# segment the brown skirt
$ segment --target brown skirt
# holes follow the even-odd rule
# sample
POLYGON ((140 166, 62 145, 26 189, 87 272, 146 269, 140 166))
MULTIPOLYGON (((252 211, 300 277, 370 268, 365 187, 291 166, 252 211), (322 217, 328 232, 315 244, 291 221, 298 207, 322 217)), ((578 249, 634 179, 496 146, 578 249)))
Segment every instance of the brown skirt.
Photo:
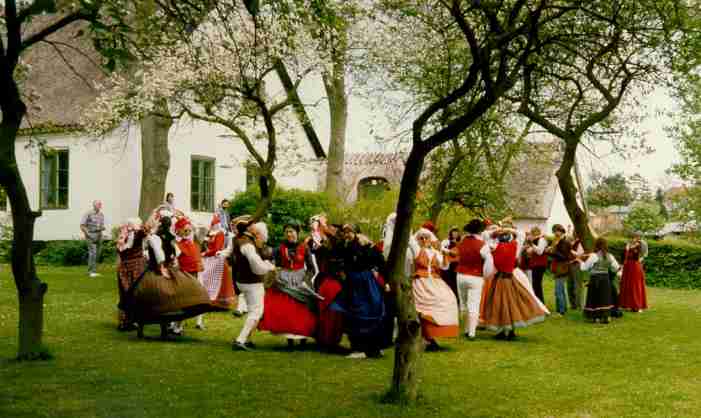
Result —
POLYGON ((499 332, 528 326, 543 321, 545 317, 545 312, 539 306, 530 292, 509 274, 499 273, 497 277, 491 281, 484 308, 483 322, 487 329, 499 332))
POLYGON ((212 304, 206 289, 202 286, 196 278, 178 269, 169 268, 170 277, 165 277, 148 270, 134 291, 133 297, 134 309, 141 315, 153 316, 176 313, 190 313, 194 316, 206 312, 225 310, 212 304))

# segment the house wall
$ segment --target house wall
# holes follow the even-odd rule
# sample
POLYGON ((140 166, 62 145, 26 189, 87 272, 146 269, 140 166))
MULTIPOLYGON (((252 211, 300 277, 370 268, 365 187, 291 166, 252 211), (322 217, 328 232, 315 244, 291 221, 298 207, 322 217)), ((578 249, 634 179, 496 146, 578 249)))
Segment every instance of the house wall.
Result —
POLYGON ((556 224, 561 224, 566 228, 573 223, 567 211, 563 200, 563 196, 555 178, 555 194, 550 212, 550 215, 546 221, 545 229, 542 231, 550 235, 552 228, 552 226, 556 224))
MULTIPOLYGON (((55 240, 76 239, 80 236, 79 223, 82 215, 91 208, 93 199, 102 199, 108 234, 112 227, 131 217, 138 216, 141 170, 140 130, 137 125, 125 126, 120 127, 99 141, 91 140, 82 135, 62 134, 45 136, 38 138, 51 148, 69 149, 69 203, 67 209, 45 210, 36 223, 35 240, 55 240)), ((191 160, 194 155, 215 159, 215 203, 246 189, 245 163, 248 159, 248 153, 240 142, 233 139, 224 129, 212 124, 184 120, 173 126, 170 131, 169 148, 171 155, 171 164, 166 184, 166 190, 175 194, 175 206, 189 214, 197 226, 208 226, 213 213, 190 211, 190 182, 191 160)), ((38 148, 30 145, 28 138, 19 138, 15 148, 21 175, 25 183, 33 210, 39 210, 40 166, 40 154, 38 148)), ((318 162, 301 164, 288 161, 275 171, 280 187, 318 190, 318 162), (293 171, 290 166, 298 167, 293 171)), ((299 148, 305 161, 314 159, 311 147, 303 141, 299 148)))

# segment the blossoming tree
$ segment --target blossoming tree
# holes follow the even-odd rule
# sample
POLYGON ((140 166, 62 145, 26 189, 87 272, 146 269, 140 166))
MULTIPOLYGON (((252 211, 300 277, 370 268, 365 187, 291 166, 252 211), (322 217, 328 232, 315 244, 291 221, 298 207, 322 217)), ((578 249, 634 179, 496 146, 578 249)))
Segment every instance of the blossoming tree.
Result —
POLYGON ((239 1, 230 0, 214 2, 198 26, 190 31, 173 32, 171 45, 158 47, 153 53, 153 59, 143 63, 133 76, 117 73, 113 74, 96 104, 85 116, 94 134, 101 134, 126 120, 137 120, 147 114, 158 114, 158 107, 163 99, 167 100, 168 115, 182 116, 223 126, 231 132, 231 137, 244 145, 256 168, 261 194, 261 200, 254 216, 259 217, 266 212, 271 202, 276 183, 273 171, 278 163, 278 154, 294 155, 297 149, 294 142, 295 120, 292 109, 296 97, 289 94, 289 90, 271 88, 279 68, 282 64, 295 90, 306 75, 323 67, 326 63, 319 37, 312 37, 307 26, 310 22, 308 2, 284 1, 267 2, 252 9, 239 1))

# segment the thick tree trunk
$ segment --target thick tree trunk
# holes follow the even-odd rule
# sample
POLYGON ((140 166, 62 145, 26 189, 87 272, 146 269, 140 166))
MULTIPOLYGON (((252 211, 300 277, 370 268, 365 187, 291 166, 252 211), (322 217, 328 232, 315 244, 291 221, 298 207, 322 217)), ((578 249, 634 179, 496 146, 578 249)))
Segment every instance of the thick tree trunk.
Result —
POLYGON ((566 209, 573 223, 574 229, 581 238, 584 249, 588 251, 592 250, 594 246, 594 239, 589 224, 587 213, 581 208, 577 199, 577 190, 572 172, 575 163, 576 149, 579 142, 578 138, 565 140, 566 147, 561 165, 556 173, 566 209))
POLYGON ((324 76, 324 83, 326 90, 329 105, 330 117, 330 137, 327 162, 326 183, 326 192, 329 197, 342 201, 345 193, 343 179, 347 122, 348 114, 348 104, 345 86, 345 62, 342 58, 336 57, 333 66, 333 72, 330 76, 324 76))
POLYGON ((32 250, 33 235, 35 220, 41 213, 31 211, 27 193, 18 169, 15 153, 15 142, 26 108, 20 99, 16 86, 12 81, 2 104, 2 122, 0 126, 0 184, 6 191, 12 210, 13 236, 11 265, 19 301, 19 341, 17 358, 23 360, 45 359, 47 354, 42 344, 44 296, 47 290, 47 285, 39 280, 36 274, 32 250))
MULTIPOLYGON (((153 209, 163 202, 166 191, 166 182, 170 164, 170 155, 168 147, 169 130, 173 123, 172 119, 151 114, 143 118, 140 123, 141 133, 141 148, 142 166, 141 187, 139 209, 139 217, 144 221, 148 219, 153 209)), ((168 112, 164 102, 159 111, 168 112)))
POLYGON ((393 402, 411 402, 417 399, 418 393, 418 383, 419 357, 423 347, 421 337, 421 326, 416 310, 413 296, 411 278, 404 275, 404 266, 413 214, 415 209, 417 190, 426 152, 415 142, 407 160, 401 184, 397 207, 397 220, 387 264, 391 285, 396 291, 399 332, 395 352, 395 360, 392 384, 387 396, 387 400, 393 402))
POLYGON ((274 193, 276 186, 276 180, 272 173, 261 173, 259 177, 259 185, 261 196, 260 200, 253 215, 253 220, 259 220, 263 219, 271 207, 274 193))

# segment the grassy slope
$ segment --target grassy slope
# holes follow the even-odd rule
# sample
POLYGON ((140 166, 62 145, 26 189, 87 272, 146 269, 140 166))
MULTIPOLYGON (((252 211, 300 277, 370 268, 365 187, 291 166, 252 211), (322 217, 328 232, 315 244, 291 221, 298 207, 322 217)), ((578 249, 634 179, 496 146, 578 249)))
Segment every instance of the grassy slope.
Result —
MULTIPOLYGON (((159 342, 157 326, 146 330, 151 339, 139 342, 134 333, 115 332, 116 284, 112 270, 99 279, 88 279, 81 268, 55 268, 39 272, 50 288, 46 301, 46 341, 56 359, 48 362, 20 363, 10 360, 16 351, 17 301, 7 268, 3 266, 0 279, 0 417, 110 417, 179 416, 200 418, 214 416, 304 417, 521 416, 546 417, 701 416, 701 329, 701 291, 648 289, 652 309, 641 314, 627 314, 609 326, 586 324, 576 312, 521 331, 521 340, 511 344, 492 340, 489 333, 482 333, 476 342, 448 341, 449 351, 422 356, 422 401, 409 409, 378 402, 392 375, 393 355, 389 350, 381 361, 352 360, 310 351, 291 353, 282 351, 283 339, 260 333, 254 337, 261 349, 256 353, 231 352, 230 343, 243 323, 226 314, 208 315, 206 332, 187 327, 187 337, 177 342, 159 342)), ((548 299, 552 302, 552 288, 548 288, 548 299)))

